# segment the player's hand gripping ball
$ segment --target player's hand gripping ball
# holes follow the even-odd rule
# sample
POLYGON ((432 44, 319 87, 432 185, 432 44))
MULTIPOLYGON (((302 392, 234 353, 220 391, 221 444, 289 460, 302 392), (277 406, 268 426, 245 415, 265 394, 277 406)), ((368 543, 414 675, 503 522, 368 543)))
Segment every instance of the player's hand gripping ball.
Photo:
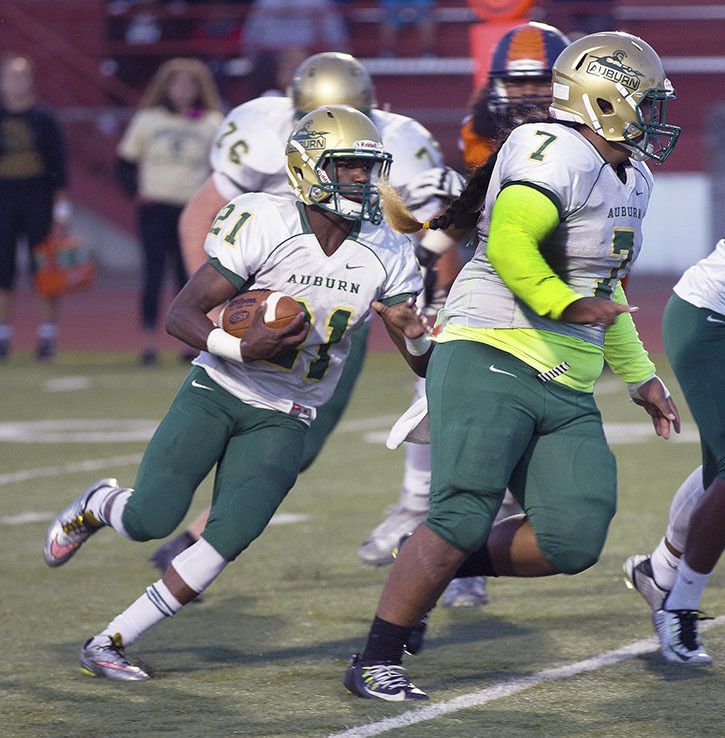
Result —
POLYGON ((289 324, 303 310, 299 303, 289 296, 277 291, 263 290, 252 290, 236 296, 225 304, 219 316, 219 324, 224 331, 237 337, 242 338, 251 324, 257 309, 266 300, 264 319, 265 324, 271 328, 282 328, 289 324))

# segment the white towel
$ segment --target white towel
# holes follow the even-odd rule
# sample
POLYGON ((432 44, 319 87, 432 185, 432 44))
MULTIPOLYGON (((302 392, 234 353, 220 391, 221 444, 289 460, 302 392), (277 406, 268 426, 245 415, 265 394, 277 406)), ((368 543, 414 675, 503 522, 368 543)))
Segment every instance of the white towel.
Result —
POLYGON ((424 395, 415 402, 407 410, 395 423, 389 434, 386 445, 389 449, 396 449, 404 442, 423 444, 430 444, 430 437, 428 415, 427 399, 424 395))

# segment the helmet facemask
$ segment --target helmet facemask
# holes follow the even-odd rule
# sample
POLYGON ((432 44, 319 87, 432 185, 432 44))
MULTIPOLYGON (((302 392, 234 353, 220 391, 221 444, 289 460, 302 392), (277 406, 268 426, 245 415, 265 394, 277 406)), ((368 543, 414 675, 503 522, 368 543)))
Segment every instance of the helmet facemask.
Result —
POLYGON ((351 220, 365 220, 377 225, 382 221, 382 212, 377 184, 381 178, 388 179, 392 155, 382 151, 378 154, 362 155, 358 150, 347 150, 323 151, 313 169, 317 173, 318 183, 309 189, 309 197, 314 200, 317 206, 351 220), (338 168, 348 163, 369 166, 369 178, 367 182, 342 182, 339 177, 338 168))
POLYGON ((384 150, 380 134, 371 121, 362 113, 348 106, 326 106, 306 115, 297 125, 288 139, 286 167, 289 181, 297 198, 306 204, 315 205, 350 220, 366 220, 378 225, 383 220, 377 183, 383 178, 387 179, 393 156, 384 150), (364 181, 348 181, 350 176, 341 176, 342 169, 363 167, 368 174, 364 181))
POLYGON ((631 151, 634 159, 641 160, 649 158, 661 163, 667 158, 673 149, 679 137, 681 129, 677 126, 666 123, 668 101, 676 97, 669 80, 665 80, 666 88, 662 89, 653 88, 645 91, 635 107, 636 120, 629 123, 623 131, 624 145, 631 151))
POLYGON ((535 122, 544 121, 549 118, 548 107, 551 102, 550 79, 543 77, 525 77, 513 78, 496 78, 491 80, 487 102, 488 110, 495 116, 499 128, 504 129, 512 128, 525 122, 535 122), (517 90, 513 87, 516 83, 535 82, 545 81, 550 85, 545 93, 527 93, 517 90))

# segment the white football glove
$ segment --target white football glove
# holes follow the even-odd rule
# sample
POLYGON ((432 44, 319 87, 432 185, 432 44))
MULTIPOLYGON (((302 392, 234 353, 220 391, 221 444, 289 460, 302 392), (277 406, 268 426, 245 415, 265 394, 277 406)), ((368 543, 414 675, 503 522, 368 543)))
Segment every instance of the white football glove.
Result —
POLYGON ((467 184, 467 180, 455 170, 449 167, 427 169, 414 177, 403 189, 402 196, 407 206, 412 209, 418 209, 434 198, 451 201, 459 196, 467 184))

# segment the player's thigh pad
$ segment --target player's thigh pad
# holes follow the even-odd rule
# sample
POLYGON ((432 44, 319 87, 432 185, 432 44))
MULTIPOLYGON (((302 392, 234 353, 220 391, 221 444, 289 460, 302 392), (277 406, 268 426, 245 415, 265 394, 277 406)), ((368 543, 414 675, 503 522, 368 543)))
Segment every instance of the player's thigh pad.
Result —
POLYGON ((211 510, 203 536, 228 562, 235 559, 252 541, 260 535, 296 480, 302 458, 307 427, 302 421, 277 411, 256 408, 241 404, 239 429, 230 438, 217 469, 211 510))
POLYGON ((577 573, 593 565, 597 560, 605 541, 609 524, 616 510, 616 463, 605 439, 600 415, 592 395, 575 391, 549 381, 544 387, 547 394, 546 413, 535 435, 511 478, 511 489, 522 504, 536 535, 539 547, 549 562, 561 573, 577 573))
POLYGON ((725 372, 725 316, 709 309, 699 308, 673 294, 670 299, 663 314, 663 337, 667 355, 699 430, 703 454, 703 484, 706 489, 717 475, 725 478, 725 372))
POLYGON ((123 525, 132 538, 139 541, 165 537, 174 531, 186 514, 195 491, 222 455, 228 439, 234 429, 237 406, 243 404, 210 379, 206 372, 198 367, 193 367, 174 399, 170 408, 148 444, 138 471, 133 493, 124 510, 123 525), (204 387, 193 386, 193 381, 204 387))
POLYGON ((431 435, 431 479, 429 527, 450 544, 464 551, 472 551, 479 548, 487 538, 494 517, 502 501, 511 473, 528 446, 543 406, 542 388, 533 369, 509 354, 484 344, 468 341, 453 341, 435 346, 426 377, 431 435))

